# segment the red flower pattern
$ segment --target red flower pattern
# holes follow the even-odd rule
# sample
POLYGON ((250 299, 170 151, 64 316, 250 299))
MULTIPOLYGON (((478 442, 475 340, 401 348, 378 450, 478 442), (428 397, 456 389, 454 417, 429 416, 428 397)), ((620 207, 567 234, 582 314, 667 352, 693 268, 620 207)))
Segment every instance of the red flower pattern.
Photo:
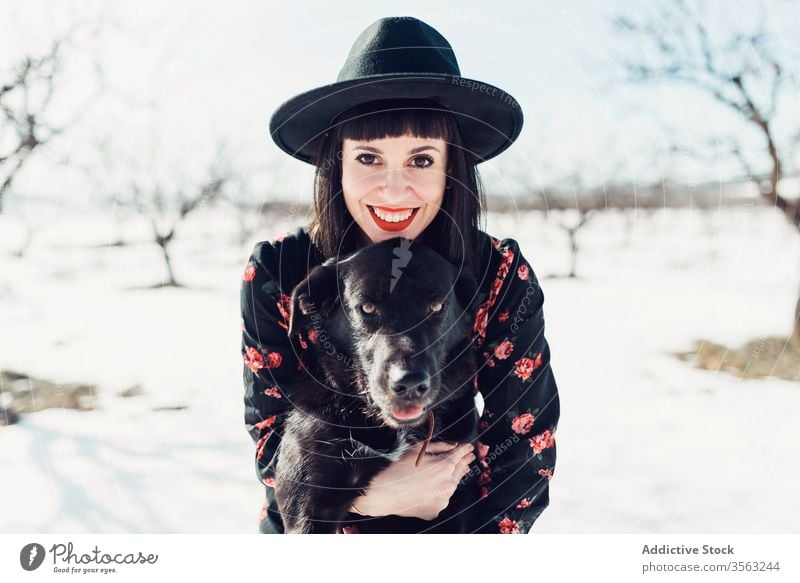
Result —
MULTIPOLYGON (((473 331, 477 336, 475 343, 479 347, 484 343, 488 324, 488 318, 489 312, 496 302, 500 290, 506 277, 510 270, 510 266, 514 258, 514 252, 510 249, 502 249, 499 240, 492 238, 493 244, 497 250, 501 250, 502 260, 495 279, 492 284, 487 300, 480 305, 476 313, 475 321, 473 327, 473 331)), ((505 319, 509 318, 506 311, 506 315, 505 319)))
POLYGON ((277 305, 280 314, 283 320, 278 322, 279 325, 288 331, 288 323, 290 319, 291 303, 291 299, 288 295, 281 293, 278 298, 277 305))
POLYGON ((269 387, 263 391, 266 396, 270 396, 278 399, 282 398, 279 391, 277 387, 269 387))
POLYGON ((493 304, 496 300, 503 283, 503 279, 498 277, 494 281, 490 289, 489 298, 493 304))
POLYGON ((274 477, 267 477, 262 480, 263 482, 266 486, 274 488, 275 486, 275 481, 274 477))
POLYGON ((537 353, 534 359, 528 357, 524 357, 516 361, 515 366, 515 374, 522 380, 526 380, 530 378, 533 372, 540 367, 542 362, 541 355, 537 353))
POLYGON ((517 433, 523 435, 531 431, 535 421, 535 417, 529 413, 523 413, 512 420, 512 430, 517 433))
POLYGON ((520 534, 519 526, 517 522, 511 519, 506 517, 499 524, 499 530, 500 534, 520 534))
POLYGON ((508 340, 505 340, 497 346, 494 351, 494 356, 501 360, 505 360, 513 353, 514 347, 513 343, 508 340))
POLYGON ((502 252, 503 260, 500 267, 498 271, 498 277, 505 278, 508 274, 510 270, 510 267, 513 262, 514 258, 514 252, 510 249, 504 249, 502 252))
POLYGON ((548 481, 552 478, 553 474, 552 475, 552 470, 544 468, 537 471, 540 476, 546 477, 548 481))
POLYGON ((260 422, 255 424, 254 427, 260 431, 261 430, 268 427, 272 427, 276 419, 276 415, 273 415, 268 418, 260 422))
POLYGON ((528 507, 531 505, 531 501, 527 498, 523 498, 516 507, 516 508, 523 509, 528 507))
POLYGON ((246 282, 252 282, 256 274, 256 268, 254 263, 250 262, 246 265, 243 275, 242 279, 246 282))
POLYGON ((518 267, 517 272, 517 276, 522 280, 528 280, 529 276, 529 269, 527 265, 522 265, 518 267))
POLYGON ((554 442, 555 432, 551 434, 550 430, 545 430, 545 431, 529 439, 529 442, 534 454, 539 455, 543 450, 552 446, 554 442))
POLYGON ((252 372, 257 373, 260 369, 264 368, 265 364, 264 359, 260 352, 254 348, 250 347, 246 347, 245 352, 245 362, 248 367, 252 372))
POLYGON ((486 330, 488 323, 488 314, 490 307, 488 300, 477 309, 475 322, 473 328, 473 332, 477 334, 479 337, 477 341, 479 346, 481 345, 486 334, 486 330))
POLYGON ((257 450, 257 460, 261 460, 263 456, 266 443, 268 439, 272 432, 270 431, 259 439, 256 446, 257 450))

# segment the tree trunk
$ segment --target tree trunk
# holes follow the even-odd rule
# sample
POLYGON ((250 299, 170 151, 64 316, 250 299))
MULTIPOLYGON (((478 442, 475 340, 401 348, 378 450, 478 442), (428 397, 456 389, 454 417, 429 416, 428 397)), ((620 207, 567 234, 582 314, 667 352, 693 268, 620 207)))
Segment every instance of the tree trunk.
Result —
POLYGON ((168 241, 163 241, 160 245, 167 270, 169 279, 164 285, 165 286, 180 287, 174 276, 173 267, 172 269, 171 259, 168 248, 168 241))
MULTIPOLYGON (((25 157, 22 157, 17 160, 16 165, 8 174, 2 184, 0 184, 0 213, 3 213, 3 203, 14 179, 16 173, 20 171, 25 161, 25 157)), ((10 161, 6 166, 11 166, 10 161)))
POLYGON ((571 264, 570 271, 568 275, 569 278, 576 278, 576 266, 578 251, 577 238, 577 234, 578 228, 570 229, 568 231, 570 241, 571 255, 571 264))

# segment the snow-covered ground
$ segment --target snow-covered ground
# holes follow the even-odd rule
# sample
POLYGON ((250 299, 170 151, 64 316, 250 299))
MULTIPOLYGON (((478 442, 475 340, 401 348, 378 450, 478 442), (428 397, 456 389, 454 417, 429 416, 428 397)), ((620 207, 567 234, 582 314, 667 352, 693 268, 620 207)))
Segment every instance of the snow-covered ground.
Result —
MULTIPOLYGON (((800 384, 781 380, 746 380, 696 369, 669 356, 671 351, 690 349, 698 337, 736 346, 758 336, 788 334, 800 280, 800 238, 775 210, 745 207, 704 213, 688 210, 638 211, 628 232, 624 214, 613 212, 595 217, 580 234, 579 280, 549 278, 568 271, 567 245, 556 213, 489 217, 488 230, 493 236, 517 238, 542 283, 552 363, 560 389, 562 413, 558 434, 558 464, 551 485, 551 503, 532 532, 797 532, 800 528, 800 423, 800 384)), ((162 278, 163 268, 156 246, 145 243, 122 248, 88 247, 112 240, 112 216, 53 212, 39 213, 33 245, 25 258, 10 256, 24 236, 19 217, 0 214, 0 367, 54 380, 98 383, 99 394, 93 411, 48 410, 23 417, 19 424, 0 428, 1 499, 0 532, 256 532, 263 491, 253 466, 253 446, 243 424, 239 305, 241 273, 254 240, 240 247, 233 217, 220 210, 192 219, 179 233, 173 260, 177 278, 189 286, 182 289, 143 289, 162 278), (122 399, 118 391, 140 383, 145 395, 122 399), (157 407, 178 405, 187 409, 153 411, 157 407)), ((148 240, 147 223, 129 221, 115 226, 125 240, 148 240)), ((261 227, 257 239, 272 238, 303 219, 278 219, 261 227)))

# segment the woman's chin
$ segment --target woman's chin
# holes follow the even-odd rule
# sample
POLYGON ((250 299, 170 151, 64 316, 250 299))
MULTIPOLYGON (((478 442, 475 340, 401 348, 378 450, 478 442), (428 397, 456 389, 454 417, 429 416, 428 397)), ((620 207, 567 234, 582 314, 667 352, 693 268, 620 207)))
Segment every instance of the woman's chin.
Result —
POLYGON ((414 234, 412 229, 405 230, 392 232, 386 231, 379 231, 373 238, 372 236, 372 241, 375 243, 383 241, 397 237, 404 237, 408 239, 414 239, 416 235, 414 234))
POLYGON ((396 237, 403 237, 414 240, 422 230, 418 225, 412 224, 408 228, 398 231, 390 231, 381 229, 375 225, 370 225, 367 229, 362 225, 361 227, 367 234, 373 243, 376 243, 396 237))

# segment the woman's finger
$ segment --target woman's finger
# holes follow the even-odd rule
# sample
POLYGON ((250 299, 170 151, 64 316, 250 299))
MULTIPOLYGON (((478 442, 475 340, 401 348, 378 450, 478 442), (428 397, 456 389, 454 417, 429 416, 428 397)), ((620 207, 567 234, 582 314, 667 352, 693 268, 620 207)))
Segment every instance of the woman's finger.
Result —
MULTIPOLYGON (((449 442, 439 441, 431 441, 426 449, 426 453, 443 453, 451 451, 456 448, 458 444, 449 442)), ((422 443, 421 441, 417 446, 417 447, 421 447, 422 443)))
POLYGON ((453 463, 457 462, 468 454, 473 453, 473 446, 470 442, 466 444, 462 444, 459 447, 454 449, 449 455, 451 456, 453 463))
POLYGON ((460 479, 469 469, 469 464, 477 457, 473 454, 466 454, 455 466, 452 475, 454 479, 460 479))

